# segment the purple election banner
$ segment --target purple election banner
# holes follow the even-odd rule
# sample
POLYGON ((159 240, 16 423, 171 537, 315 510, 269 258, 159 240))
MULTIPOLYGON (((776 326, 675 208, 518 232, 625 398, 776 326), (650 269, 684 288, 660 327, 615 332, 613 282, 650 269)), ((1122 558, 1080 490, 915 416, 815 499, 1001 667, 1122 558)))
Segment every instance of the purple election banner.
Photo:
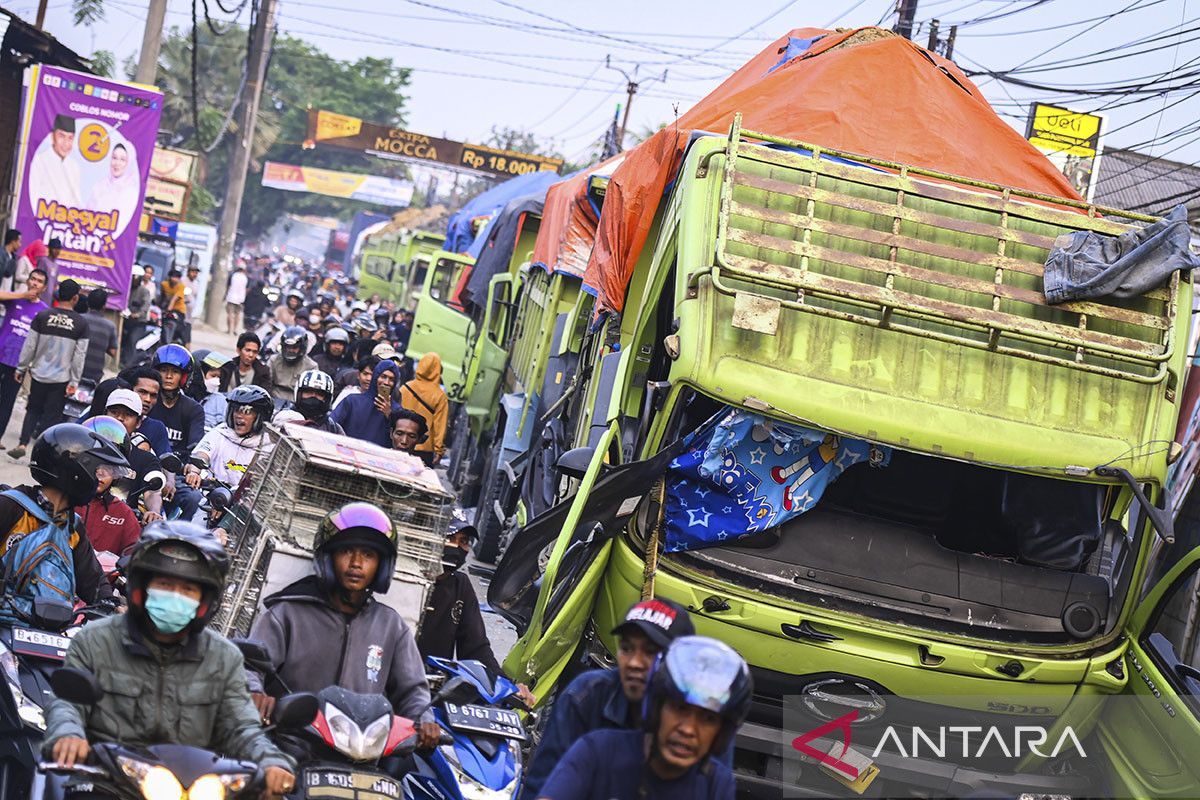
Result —
POLYGON ((50 284, 66 278, 74 278, 84 288, 101 286, 109 290, 108 308, 122 309, 126 306, 146 184, 161 113, 162 94, 153 89, 50 66, 32 66, 26 91, 17 164, 15 227, 22 232, 24 242, 60 240, 63 248, 50 284))

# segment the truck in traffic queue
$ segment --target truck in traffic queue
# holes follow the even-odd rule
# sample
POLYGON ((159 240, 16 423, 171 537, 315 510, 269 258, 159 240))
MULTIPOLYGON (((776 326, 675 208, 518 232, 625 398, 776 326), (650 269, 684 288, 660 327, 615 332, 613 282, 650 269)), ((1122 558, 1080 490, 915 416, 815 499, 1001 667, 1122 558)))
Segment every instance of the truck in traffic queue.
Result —
POLYGON ((556 503, 552 477, 558 456, 573 437, 553 417, 543 425, 543 416, 557 405, 574 379, 578 357, 593 310, 592 297, 581 290, 583 273, 610 174, 620 160, 609 160, 550 187, 546 196, 532 257, 520 265, 511 278, 495 275, 488 305, 489 320, 511 319, 508 337, 500 349, 504 354, 502 382, 489 402, 496 411, 478 434, 473 429, 464 450, 472 454, 471 469, 460 471, 456 484, 465 501, 476 508, 475 524, 478 534, 474 555, 489 563, 499 558, 510 535, 525 522, 556 503))
POLYGON ((407 308, 413 292, 412 285, 423 283, 431 254, 440 248, 445 235, 426 231, 401 229, 380 231, 367 237, 360 256, 357 297, 364 301, 375 295, 407 308))
POLYGON ((1136 797, 1195 796, 1200 767, 1189 755, 1200 744, 1195 599, 1200 550, 1178 548, 1165 493, 1186 375, 1193 286, 1180 271, 1142 296, 1050 305, 1041 291, 1044 265, 1059 236, 1080 231, 1111 237, 1155 221, 1148 217, 741 129, 737 118, 728 136, 693 136, 628 282, 624 314, 599 315, 586 330, 576 376, 555 417, 573 439, 544 492, 566 499, 525 522, 509 544, 489 588, 489 600, 522 634, 504 666, 544 700, 580 669, 614 664, 614 628, 631 602, 649 596, 670 598, 691 611, 698 633, 722 639, 747 657, 755 678, 755 700, 734 756, 739 785, 758 798, 799 791, 822 797, 856 787, 828 754, 853 752, 855 775, 876 779, 875 792, 958 797, 977 790, 1074 796, 1108 790, 1136 797), (1050 744, 1020 757, 944 746, 946 728, 1041 730, 1050 744), (756 526, 752 511, 763 483, 792 484, 785 523, 756 526), (816 438, 797 463, 754 471, 784 453, 780 431, 816 438), (702 497, 724 488, 749 521, 730 532, 709 529, 737 517, 702 497), (718 448, 704 435, 735 430, 731 420, 747 421, 745 450, 718 448), (712 484, 679 478, 687 455, 696 463, 717 454, 712 484), (804 481, 836 456, 843 471, 820 492, 804 481), (916 719, 939 721, 944 736, 923 728, 933 747, 920 750, 916 719), (670 547, 680 533, 706 541, 670 547))

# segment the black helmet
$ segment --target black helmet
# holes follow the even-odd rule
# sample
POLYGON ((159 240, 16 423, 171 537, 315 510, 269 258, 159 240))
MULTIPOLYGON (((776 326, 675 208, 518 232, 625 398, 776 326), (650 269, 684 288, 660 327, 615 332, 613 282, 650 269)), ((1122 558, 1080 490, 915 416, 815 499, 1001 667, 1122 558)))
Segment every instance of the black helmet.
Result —
POLYGON ((307 349, 308 335, 304 329, 297 325, 291 325, 284 330, 280 338, 280 351, 284 360, 289 363, 295 363, 303 357, 307 349))
POLYGON ((116 444, 94 431, 76 423, 62 423, 47 428, 33 444, 30 460, 30 471, 33 479, 42 486, 57 489, 65 493, 71 506, 86 505, 94 497, 97 489, 96 470, 105 465, 114 471, 114 478, 125 478, 134 476, 125 457, 116 444))
POLYGON ((314 537, 314 565, 318 579, 324 589, 331 592, 338 586, 332 563, 332 554, 342 548, 356 545, 370 547, 380 555, 379 567, 369 590, 376 593, 385 593, 390 586, 395 565, 397 542, 397 533, 391 521, 379 507, 365 502, 354 502, 345 505, 328 514, 321 522, 314 537))
POLYGON ((647 689, 643 702, 643 729, 652 734, 657 732, 662 705, 669 696, 686 703, 710 710, 722 718, 722 727, 710 748, 710 755, 723 753, 748 715, 753 691, 753 682, 746 661, 726 643, 708 637, 691 635, 677 638, 656 660, 647 682, 647 689))
POLYGON ((260 432, 264 424, 270 420, 274 410, 274 402, 266 390, 256 385, 243 385, 234 389, 227 394, 227 406, 225 416, 225 423, 230 429, 234 428, 233 417, 235 409, 241 406, 250 406, 257 414, 256 420, 251 430, 251 434, 260 432))
POLYGON ((188 522, 155 522, 146 528, 130 552, 127 573, 129 581, 128 599, 131 612, 144 617, 147 584, 154 576, 169 576, 199 584, 204 590, 196 618, 189 624, 186 630, 197 631, 203 628, 219 608, 230 566, 228 554, 213 534, 205 528, 188 522))

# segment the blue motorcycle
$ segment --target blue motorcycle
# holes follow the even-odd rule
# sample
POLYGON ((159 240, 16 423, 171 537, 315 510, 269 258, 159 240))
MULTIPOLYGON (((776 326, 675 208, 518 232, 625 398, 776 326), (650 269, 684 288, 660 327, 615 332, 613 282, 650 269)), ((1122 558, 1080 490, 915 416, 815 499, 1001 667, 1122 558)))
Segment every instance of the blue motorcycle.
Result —
POLYGON ((516 709, 526 709, 516 684, 505 677, 492 675, 483 664, 475 660, 454 661, 430 656, 426 659, 428 666, 446 676, 446 681, 434 697, 434 714, 438 724, 452 736, 452 741, 427 754, 414 753, 412 768, 402 778, 405 800, 509 800, 517 795, 522 772, 522 746, 526 737, 525 728, 516 709))

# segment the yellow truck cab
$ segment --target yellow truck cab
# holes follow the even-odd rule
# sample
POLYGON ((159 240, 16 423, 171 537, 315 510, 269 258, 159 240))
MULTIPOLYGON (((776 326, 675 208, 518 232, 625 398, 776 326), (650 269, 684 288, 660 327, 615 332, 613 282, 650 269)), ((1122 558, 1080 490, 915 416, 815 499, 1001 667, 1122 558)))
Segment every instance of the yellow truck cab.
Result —
POLYGON ((667 597, 690 609, 698 632, 731 643, 753 667, 756 698, 734 760, 740 787, 749 797, 842 795, 849 791, 822 756, 849 744, 879 796, 960 796, 984 790, 1016 795, 1195 797, 1200 786, 1197 662, 1193 620, 1177 610, 1195 588, 1200 553, 1194 550, 1151 564, 1176 539, 1164 492, 1187 366, 1192 285, 1180 271, 1143 296, 1049 305, 1042 293, 1043 266, 1057 236, 1083 230, 1113 237, 1153 219, 742 130, 736 122, 729 135, 694 138, 629 284, 625 315, 604 317, 581 344, 578 386, 561 406, 576 449, 563 454, 549 489, 566 499, 526 523, 512 540, 489 588, 489 599, 522 633, 504 666, 543 700, 581 667, 612 664, 614 626, 630 603, 644 595, 667 597), (869 445, 819 497, 791 495, 804 512, 761 530, 736 529, 726 542, 699 511, 687 520, 709 545, 667 552, 666 533, 679 461, 700 431, 733 413, 755 421, 766 450, 720 472, 752 494, 755 481, 789 480, 792 473, 754 470, 784 425, 818 432, 840 459, 845 441, 869 445), (1009 752, 938 746, 931 724, 999 733, 1009 752), (1022 728, 1039 728, 1050 742, 1042 750, 1010 746, 1022 728), (919 725, 934 747, 912 747, 919 725))

